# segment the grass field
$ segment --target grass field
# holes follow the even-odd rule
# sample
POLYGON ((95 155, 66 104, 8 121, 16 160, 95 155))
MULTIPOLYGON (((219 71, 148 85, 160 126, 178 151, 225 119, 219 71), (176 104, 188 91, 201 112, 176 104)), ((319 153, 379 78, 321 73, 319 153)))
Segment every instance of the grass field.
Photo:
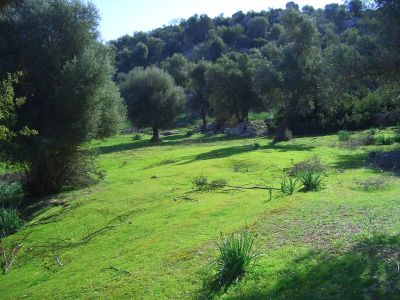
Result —
POLYGON ((43 207, 35 212, 34 217, 22 230, 4 239, 1 246, 10 249, 21 243, 11 270, 4 275, 0 275, 0 299, 205 299, 213 297, 217 299, 400 299, 400 273, 396 271, 400 245, 400 178, 374 169, 366 168, 364 163, 369 151, 395 149, 400 145, 343 147, 336 136, 306 137, 276 144, 267 139, 227 139, 223 136, 204 137, 198 134, 188 138, 183 135, 166 136, 161 144, 151 145, 147 140, 133 141, 131 136, 125 135, 91 143, 99 152, 98 164, 106 171, 106 180, 92 187, 51 197, 42 201, 43 207), (246 276, 223 293, 208 290, 206 282, 214 272, 212 263, 218 255, 217 245, 221 235, 247 229, 256 234, 256 250, 263 254, 246 276), (212 179, 225 178, 231 186, 266 185, 279 188, 284 168, 317 154, 329 167, 323 189, 317 192, 298 192, 288 197, 274 191, 270 200, 267 190, 240 190, 228 188, 202 192, 194 190, 191 181, 199 173, 212 179), (382 189, 367 191, 360 188, 357 181, 380 177, 386 184, 382 189), (260 143, 260 149, 254 150, 254 142, 260 143))

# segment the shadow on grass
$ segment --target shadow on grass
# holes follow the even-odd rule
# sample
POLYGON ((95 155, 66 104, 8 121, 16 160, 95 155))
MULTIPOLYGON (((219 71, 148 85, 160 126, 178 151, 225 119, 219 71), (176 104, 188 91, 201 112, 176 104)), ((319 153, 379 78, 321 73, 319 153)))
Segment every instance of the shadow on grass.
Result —
MULTIPOLYGON (((181 163, 181 165, 204 160, 224 158, 239 154, 246 153, 244 152, 258 151, 252 147, 254 146, 250 144, 248 145, 235 146, 223 148, 213 150, 196 155, 187 161, 181 163)), ((301 145, 293 145, 277 144, 271 143, 266 146, 260 148, 260 150, 270 149, 271 150, 275 150, 280 152, 295 151, 309 151, 313 149, 313 147, 301 145)))
POLYGON ((228 137, 221 135, 214 136, 210 137, 201 137, 193 139, 189 138, 184 134, 177 134, 179 135, 174 135, 162 137, 160 143, 152 143, 148 140, 134 141, 127 143, 120 144, 116 145, 106 146, 101 146, 97 148, 98 152, 101 154, 108 154, 116 152, 126 151, 139 149, 144 148, 156 147, 165 146, 186 145, 195 144, 203 144, 216 142, 221 141, 239 140, 239 139, 243 140, 243 138, 228 137))
MULTIPOLYGON (((397 264, 390 257, 398 262, 400 254, 400 236, 375 235, 370 238, 366 238, 358 242, 349 250, 343 254, 334 254, 325 252, 311 251, 290 261, 284 269, 279 272, 278 280, 272 280, 267 275, 264 280, 258 275, 256 284, 251 285, 251 281, 241 289, 237 289, 236 295, 230 296, 226 295, 224 299, 238 300, 261 299, 290 299, 294 300, 335 299, 400 299, 400 275, 397 264)), ((200 294, 199 299, 211 298, 220 292, 206 289, 200 294)))

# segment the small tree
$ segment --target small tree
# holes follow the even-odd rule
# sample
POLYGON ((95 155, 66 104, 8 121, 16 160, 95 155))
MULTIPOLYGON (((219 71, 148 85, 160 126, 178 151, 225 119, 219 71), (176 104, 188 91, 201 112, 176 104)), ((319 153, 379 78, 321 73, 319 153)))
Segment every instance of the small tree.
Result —
POLYGON ((199 114, 202 119, 202 124, 201 131, 204 132, 207 127, 207 116, 209 115, 211 108, 208 98, 208 93, 206 77, 206 72, 212 65, 208 62, 203 60, 196 64, 193 68, 190 73, 191 84, 192 94, 189 100, 189 107, 192 113, 199 114))
POLYGON ((174 79, 167 72, 155 67, 151 67, 147 69, 135 68, 129 73, 124 81, 120 83, 121 92, 128 105, 128 116, 135 125, 140 128, 145 127, 152 127, 153 133, 152 142, 160 142, 159 129, 163 128, 171 123, 178 113, 182 110, 185 97, 183 89, 174 84, 174 79))
POLYGON ((26 97, 26 103, 16 109, 16 122, 12 122, 12 132, 18 132, 26 126, 37 131, 36 135, 18 135, 9 143, 5 143, 1 150, 9 162, 16 164, 24 170, 26 176, 25 189, 31 196, 40 196, 57 192, 64 187, 73 187, 91 181, 94 169, 90 165, 91 159, 81 149, 82 144, 99 135, 106 136, 114 132, 123 118, 123 105, 111 77, 114 72, 111 51, 108 47, 98 42, 98 14, 94 6, 80 1, 54 0, 44 1, 16 1, 0 13, 0 38, 2 47, 0 47, 0 77, 4 78, 7 73, 15 73, 22 69, 23 75, 15 92, 15 97, 26 97), (109 120, 117 113, 118 119, 109 120))
POLYGON ((281 38, 284 45, 278 49, 273 45, 265 48, 265 58, 253 61, 254 66, 253 81, 254 87, 260 97, 263 97, 264 101, 270 105, 270 108, 278 111, 279 124, 276 133, 275 140, 280 141, 288 139, 288 133, 291 126, 290 121, 292 117, 307 110, 313 102, 313 97, 317 95, 319 80, 321 61, 319 42, 319 37, 315 22, 307 16, 301 14, 296 10, 291 9, 285 11, 282 17, 283 24, 285 29, 281 38))
POLYGON ((251 83, 250 60, 246 54, 233 53, 217 60, 217 62, 210 67, 206 74, 206 78, 210 94, 210 102, 214 110, 214 114, 220 123, 223 123, 232 117, 235 117, 237 122, 242 122, 248 120, 248 113, 250 109, 255 108, 260 104, 259 99, 255 93, 251 83))

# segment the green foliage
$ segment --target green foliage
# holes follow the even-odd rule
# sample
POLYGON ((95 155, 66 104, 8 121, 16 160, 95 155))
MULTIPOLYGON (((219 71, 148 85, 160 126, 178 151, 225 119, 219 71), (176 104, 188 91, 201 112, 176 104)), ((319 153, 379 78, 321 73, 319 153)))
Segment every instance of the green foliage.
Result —
POLYGON ((226 236, 221 236, 221 241, 219 245, 219 256, 216 262, 218 270, 218 286, 221 288, 226 288, 233 283, 239 280, 249 269, 254 262, 260 255, 254 252, 253 246, 254 248, 255 237, 247 231, 235 234, 231 234, 226 236))
POLYGON ((252 149, 254 150, 258 150, 262 147, 261 146, 259 142, 254 142, 251 146, 252 149))
POLYGON ((83 144, 95 137, 105 137, 116 132, 123 118, 124 106, 115 85, 111 80, 114 69, 111 49, 98 41, 98 14, 93 5, 78 1, 55 0, 47 1, 29 1, 16 1, 0 15, 0 38, 3 42, 0 51, 0 77, 4 76, 5 72, 14 73, 19 70, 23 70, 24 76, 20 78, 20 87, 16 97, 26 97, 26 104, 18 109, 17 121, 11 130, 19 130, 26 125, 39 133, 33 136, 21 136, 2 149, 8 162, 24 165, 27 180, 26 191, 34 197, 57 192, 77 179, 82 179, 86 173, 85 165, 79 165, 83 152, 77 153, 83 144), (81 176, 77 176, 81 169, 81 176))
POLYGON ((337 134, 339 141, 349 141, 351 137, 351 133, 348 131, 341 130, 343 131, 339 131, 337 134))
POLYGON ((395 143, 395 138, 392 136, 390 136, 385 134, 382 134, 375 136, 375 144, 378 145, 391 145, 395 143))
POLYGON ((142 139, 143 137, 141 134, 137 133, 135 133, 132 138, 133 140, 138 141, 142 139))
POLYGON ((12 183, 4 181, 0 181, 0 204, 9 203, 23 195, 22 185, 18 182, 12 182, 12 183))
POLYGON ((16 209, 8 208, 0 208, 0 238, 13 233, 18 230, 21 226, 21 220, 20 220, 18 211, 16 209))
POLYGON ((247 120, 250 109, 256 109, 260 104, 260 100, 254 92, 251 81, 250 64, 249 56, 238 53, 233 53, 232 55, 223 57, 217 60, 207 72, 206 77, 210 93, 209 95, 211 104, 216 118, 219 123, 223 124, 233 118, 235 118, 237 122, 241 122, 247 120))
POLYGON ((140 128, 147 127, 152 127, 153 131, 153 136, 152 141, 156 142, 160 140, 158 130, 169 125, 183 108, 183 103, 185 99, 185 95, 182 88, 175 85, 173 78, 169 74, 158 68, 151 67, 146 69, 136 68, 129 73, 126 79, 120 83, 121 92, 128 105, 128 115, 134 125, 140 128))
POLYGON ((302 185, 302 189, 304 192, 313 191, 317 191, 321 189, 322 185, 322 181, 325 176, 325 174, 321 172, 306 171, 301 173, 297 176, 302 185))
POLYGON ((284 176, 281 181, 280 190, 283 195, 291 195, 297 190, 298 186, 298 178, 288 176, 284 176))
POLYGON ((198 190, 203 191, 208 189, 209 185, 209 181, 208 177, 202 174, 200 174, 193 178, 192 183, 193 187, 198 190))

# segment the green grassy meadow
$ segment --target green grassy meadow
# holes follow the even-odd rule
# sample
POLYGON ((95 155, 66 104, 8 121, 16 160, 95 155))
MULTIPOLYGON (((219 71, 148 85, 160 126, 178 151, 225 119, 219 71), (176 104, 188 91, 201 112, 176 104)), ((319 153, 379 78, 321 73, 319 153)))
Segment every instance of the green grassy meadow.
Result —
POLYGON ((336 136, 300 137, 288 142, 274 144, 268 139, 229 139, 221 135, 205 137, 199 134, 187 138, 182 130, 182 134, 164 137, 161 144, 148 144, 148 138, 134 142, 129 134, 92 142, 89 146, 99 151, 98 163, 106 172, 105 180, 89 188, 64 193, 43 200, 41 209, 34 211, 34 217, 20 231, 2 240, 2 247, 11 248, 18 244, 22 245, 9 272, 0 276, 0 299, 207 299, 211 298, 222 299, 400 299, 400 274, 397 270, 393 249, 400 247, 400 177, 364 166, 369 151, 395 149, 400 145, 343 147, 336 136), (247 229, 256 234, 256 250, 263 254, 246 276, 223 293, 210 291, 207 287, 207 279, 215 273, 212 263, 218 255, 217 244, 221 235, 247 229), (256 189, 240 190, 227 188, 210 191, 195 191, 191 182, 195 176, 202 174, 212 179, 225 178, 231 186, 266 185, 279 188, 284 168, 317 154, 329 167, 323 189, 317 192, 298 192, 287 197, 274 190, 271 200, 267 191, 256 189), (356 181, 382 176, 386 183, 383 189, 371 191, 360 190, 356 181), (261 148, 255 151, 252 145, 260 142, 261 148))

